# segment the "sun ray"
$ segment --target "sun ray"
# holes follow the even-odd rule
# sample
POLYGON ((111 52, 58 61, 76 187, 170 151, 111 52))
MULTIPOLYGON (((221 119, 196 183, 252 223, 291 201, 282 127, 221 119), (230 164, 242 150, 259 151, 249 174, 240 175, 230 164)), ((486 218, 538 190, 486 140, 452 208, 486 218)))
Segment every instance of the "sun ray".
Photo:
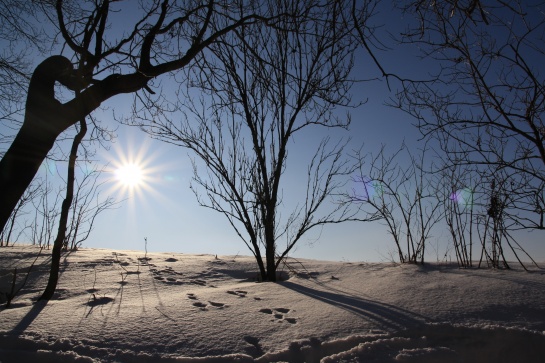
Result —
POLYGON ((172 172, 180 167, 180 160, 172 161, 165 161, 165 154, 152 146, 152 141, 139 135, 127 134, 109 150, 105 150, 105 158, 108 162, 107 173, 109 177, 109 189, 108 194, 114 195, 121 200, 127 200, 129 213, 134 213, 138 210, 147 210, 153 205, 159 203, 170 206, 174 199, 164 194, 174 184, 179 184, 178 176, 172 172))

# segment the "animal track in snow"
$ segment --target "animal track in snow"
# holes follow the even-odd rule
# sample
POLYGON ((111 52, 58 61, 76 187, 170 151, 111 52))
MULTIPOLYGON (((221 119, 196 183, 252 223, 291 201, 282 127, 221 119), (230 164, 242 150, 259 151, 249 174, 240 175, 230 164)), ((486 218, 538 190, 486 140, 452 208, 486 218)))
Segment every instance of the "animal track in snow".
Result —
POLYGON ((208 304, 200 301, 198 301, 198 297, 194 294, 192 293, 188 293, 187 296, 190 300, 196 301, 192 303, 192 305, 199 308, 204 311, 208 310, 207 306, 211 306, 218 309, 222 309, 226 307, 228 307, 228 305, 224 303, 211 301, 208 301, 208 304))
POLYGON ((280 323, 284 321, 285 321, 291 324, 296 324, 297 322, 297 318, 293 317, 286 317, 285 314, 289 314, 292 310, 285 308, 276 308, 274 309, 264 308, 259 310, 259 312, 272 315, 274 319, 271 319, 271 321, 275 321, 280 323))
POLYGON ((191 281, 190 279, 190 283, 202 286, 205 286, 206 284, 207 283, 203 280, 196 279, 192 279, 191 281))
POLYGON ((181 284, 185 283, 183 281, 179 280, 178 279, 179 276, 183 275, 183 273, 174 271, 171 267, 167 267, 163 269, 151 268, 150 271, 152 274, 154 279, 165 283, 181 284))
POLYGON ((244 297, 246 297, 247 293, 247 291, 239 290, 228 290, 227 293, 230 294, 243 298, 244 297))
POLYGON ((211 305, 219 309, 221 309, 228 306, 229 305, 225 305, 227 304, 217 302, 209 301, 210 305, 211 305))
POLYGON ((201 309, 201 310, 205 311, 207 310, 206 307, 207 305, 208 304, 204 303, 197 301, 198 302, 194 302, 192 305, 201 309))

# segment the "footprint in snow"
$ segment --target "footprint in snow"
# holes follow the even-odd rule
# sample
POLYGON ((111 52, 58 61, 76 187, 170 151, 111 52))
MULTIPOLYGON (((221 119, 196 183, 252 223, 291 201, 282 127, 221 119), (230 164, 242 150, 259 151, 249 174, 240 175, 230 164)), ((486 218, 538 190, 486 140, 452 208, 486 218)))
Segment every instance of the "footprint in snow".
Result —
POLYGON ((229 305, 224 304, 224 303, 209 301, 210 305, 211 305, 219 309, 221 309, 228 306, 229 305))
POLYGON ((274 309, 264 308, 259 310, 259 312, 272 315, 274 319, 271 319, 271 321, 275 321, 279 323, 281 323, 285 321, 291 324, 296 324, 297 322, 297 318, 293 317, 286 317, 285 314, 289 314, 292 310, 285 308, 276 308, 274 309))
POLYGON ((202 286, 206 286, 206 282, 202 280, 194 279, 189 281, 191 282, 190 283, 202 286))
POLYGON ((247 293, 247 291, 239 290, 228 290, 227 293, 230 294, 243 298, 244 297, 246 297, 247 293))
MULTIPOLYGON (((209 305, 218 309, 224 309, 222 308, 228 307, 228 305, 220 302, 208 301, 209 305)), ((200 301, 195 301, 192 305, 199 308, 204 311, 205 311, 209 310, 207 308, 208 304, 200 301)), ((187 297, 192 300, 198 300, 198 298, 195 294, 191 293, 187 293, 187 297)))
POLYGON ((151 268, 150 271, 152 274, 154 279, 165 283, 176 284, 181 284, 184 282, 182 281, 177 279, 177 276, 182 275, 183 275, 183 273, 174 271, 171 267, 167 267, 164 269, 151 268))
POLYGON ((204 311, 205 311, 209 310, 206 308, 207 304, 206 303, 198 302, 194 302, 192 305, 199 308, 204 311))

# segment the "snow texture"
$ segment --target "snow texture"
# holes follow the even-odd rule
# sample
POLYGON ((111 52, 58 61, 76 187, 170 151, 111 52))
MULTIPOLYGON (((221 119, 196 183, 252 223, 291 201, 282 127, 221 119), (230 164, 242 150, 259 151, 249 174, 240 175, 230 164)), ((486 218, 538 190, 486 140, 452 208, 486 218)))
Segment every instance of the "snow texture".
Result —
POLYGON ((252 257, 151 253, 97 249, 86 249, 63 254, 62 273, 55 298, 47 303, 35 301, 45 286, 50 259, 49 251, 43 251, 32 268, 25 286, 11 304, 11 308, 5 308, 6 293, 11 289, 15 267, 17 271, 15 287, 20 287, 39 250, 31 246, 18 246, 0 249, 0 362, 142 362, 202 363, 215 362, 446 362, 542 362, 545 356, 545 271, 459 269, 451 265, 401 265, 390 263, 347 263, 306 260, 292 261, 283 270, 281 283, 257 283, 257 267, 252 257))

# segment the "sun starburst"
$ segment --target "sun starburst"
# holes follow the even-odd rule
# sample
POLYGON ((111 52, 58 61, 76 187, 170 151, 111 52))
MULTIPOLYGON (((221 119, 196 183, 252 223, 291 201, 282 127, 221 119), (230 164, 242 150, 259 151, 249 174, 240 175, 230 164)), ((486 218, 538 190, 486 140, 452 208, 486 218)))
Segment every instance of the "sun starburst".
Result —
POLYGON ((119 182, 123 185, 129 188, 137 188, 142 184, 143 180, 143 172, 142 168, 139 164, 135 163, 128 163, 120 166, 115 172, 116 177, 119 182))

